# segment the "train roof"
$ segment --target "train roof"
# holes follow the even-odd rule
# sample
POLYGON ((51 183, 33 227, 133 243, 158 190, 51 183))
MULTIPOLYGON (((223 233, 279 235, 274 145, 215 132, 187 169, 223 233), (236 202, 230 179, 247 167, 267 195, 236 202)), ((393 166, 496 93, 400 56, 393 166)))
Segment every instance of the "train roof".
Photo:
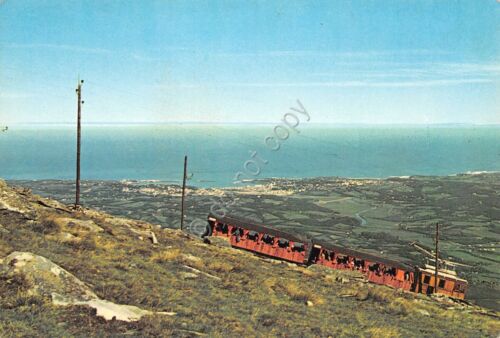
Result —
MULTIPOLYGON (((468 284, 468 281, 464 279, 458 277, 455 271, 451 271, 443 269, 438 268, 438 276, 439 276, 453 280, 459 281, 463 283, 468 284)), ((425 264, 424 267, 421 267, 420 270, 421 271, 431 275, 435 275, 435 267, 427 264, 425 264)))
POLYGON ((414 266, 409 263, 384 258, 371 254, 362 251, 356 250, 351 249, 333 244, 326 241, 317 239, 313 239, 312 242, 315 245, 319 245, 324 248, 338 253, 370 261, 371 262, 381 263, 385 265, 402 269, 407 270, 413 270, 414 266))
POLYGON ((241 218, 236 218, 229 216, 220 216, 212 213, 207 217, 213 218, 220 222, 237 226, 250 230, 266 233, 270 235, 290 240, 296 242, 307 243, 320 246, 328 250, 366 260, 406 270, 414 270, 414 266, 409 263, 389 259, 381 257, 361 251, 339 246, 326 241, 317 239, 310 239, 304 235, 292 234, 275 228, 270 226, 255 224, 254 221, 241 218))
POLYGON ((236 218, 230 216, 226 216, 222 217, 211 213, 208 217, 213 218, 220 222, 237 226, 242 227, 246 229, 254 231, 261 232, 277 237, 287 239, 294 242, 298 242, 306 244, 311 244, 311 240, 305 236, 293 234, 268 226, 253 223, 253 221, 240 218, 236 219, 236 218))

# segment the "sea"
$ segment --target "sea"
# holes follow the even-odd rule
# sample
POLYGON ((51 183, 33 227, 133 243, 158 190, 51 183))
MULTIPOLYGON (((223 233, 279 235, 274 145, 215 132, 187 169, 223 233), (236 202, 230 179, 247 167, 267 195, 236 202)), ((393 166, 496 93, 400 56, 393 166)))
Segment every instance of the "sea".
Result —
MULTIPOLYGON (((253 125, 202 125, 184 124, 148 125, 82 125, 81 176, 83 180, 136 180, 178 184, 182 182, 184 159, 187 155, 187 171, 188 185, 200 187, 227 187, 258 182, 267 178, 302 178, 331 176, 357 178, 385 178, 393 176, 430 175, 451 175, 462 173, 500 170, 500 126, 448 125, 415 126, 375 125, 342 126, 330 125, 302 125, 293 130, 271 124, 253 125)), ((0 178, 12 180, 19 179, 74 179, 76 158, 76 127, 68 125, 11 125, 8 130, 0 133, 0 178)))

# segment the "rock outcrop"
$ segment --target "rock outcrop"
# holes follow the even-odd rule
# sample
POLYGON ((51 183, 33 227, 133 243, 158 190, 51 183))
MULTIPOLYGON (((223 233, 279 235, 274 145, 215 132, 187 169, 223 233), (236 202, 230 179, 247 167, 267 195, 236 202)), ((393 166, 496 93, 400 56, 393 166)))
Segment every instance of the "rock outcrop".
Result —
POLYGON ((13 214, 16 218, 21 219, 27 220, 36 218, 36 213, 35 209, 29 202, 25 195, 27 192, 22 189, 13 189, 7 186, 5 182, 0 180, 0 213, 6 213, 13 214))
POLYGON ((141 309, 135 306, 118 304, 101 299, 84 283, 72 274, 44 257, 33 254, 29 252, 13 252, 0 262, 0 276, 13 277, 16 275, 21 275, 29 281, 32 287, 28 290, 28 294, 49 297, 55 305, 65 306, 74 305, 84 305, 96 309, 96 315, 109 320, 135 321, 139 320, 142 316, 155 314, 172 315, 176 313, 168 312, 154 312, 141 309))

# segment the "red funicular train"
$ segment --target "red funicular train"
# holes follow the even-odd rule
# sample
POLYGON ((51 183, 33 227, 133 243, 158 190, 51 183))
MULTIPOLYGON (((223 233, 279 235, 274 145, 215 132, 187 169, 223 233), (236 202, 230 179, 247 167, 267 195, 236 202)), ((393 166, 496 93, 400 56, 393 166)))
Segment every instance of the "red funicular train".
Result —
MULTIPOLYGON (((423 269, 406 263, 390 260, 355 250, 333 245, 328 243, 298 235, 294 235, 268 226, 260 225, 226 216, 222 217, 210 214, 208 218, 209 228, 209 235, 228 238, 233 247, 244 249, 264 255, 304 265, 317 264, 326 266, 335 269, 359 270, 371 282, 409 291, 429 294, 434 293, 435 269, 427 265, 423 269)), ((460 299, 464 299, 467 286, 467 281, 457 277, 453 271, 439 269, 438 274, 437 293, 460 299)))

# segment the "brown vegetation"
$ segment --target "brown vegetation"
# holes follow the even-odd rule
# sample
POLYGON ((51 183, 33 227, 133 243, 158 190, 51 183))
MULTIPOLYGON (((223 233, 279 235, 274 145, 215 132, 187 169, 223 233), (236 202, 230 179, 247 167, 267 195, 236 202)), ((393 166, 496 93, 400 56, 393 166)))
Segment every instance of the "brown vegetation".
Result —
MULTIPOLYGON (((479 313, 481 309, 448 303, 439 303, 425 296, 404 293, 388 288, 365 283, 354 274, 325 269, 301 267, 262 259, 246 252, 206 244, 175 230, 162 230, 144 223, 127 222, 91 211, 80 212, 75 215, 83 220, 91 220, 105 230, 101 232, 78 230, 78 241, 61 241, 59 234, 70 231, 66 225, 55 226, 59 217, 74 217, 64 212, 44 207, 37 207, 34 223, 47 225, 47 231, 33 228, 33 221, 22 221, 12 212, 0 211, 0 222, 9 232, 0 232, 0 253, 2 257, 13 251, 28 251, 48 258, 73 274, 90 286, 99 297, 122 304, 134 305, 148 310, 177 312, 176 317, 151 316, 134 323, 106 320, 94 316, 91 310, 83 306, 56 307, 47 299, 29 297, 24 279, 0 278, 0 337, 19 336, 177 336, 186 337, 204 335, 219 337, 224 336, 322 336, 406 337, 413 336, 496 336, 500 330, 499 319, 479 313), (155 231, 159 245, 152 245, 145 231, 155 231), (180 278, 188 272, 192 278, 180 278)), ((23 203, 34 206, 35 197, 27 196, 23 203)))

